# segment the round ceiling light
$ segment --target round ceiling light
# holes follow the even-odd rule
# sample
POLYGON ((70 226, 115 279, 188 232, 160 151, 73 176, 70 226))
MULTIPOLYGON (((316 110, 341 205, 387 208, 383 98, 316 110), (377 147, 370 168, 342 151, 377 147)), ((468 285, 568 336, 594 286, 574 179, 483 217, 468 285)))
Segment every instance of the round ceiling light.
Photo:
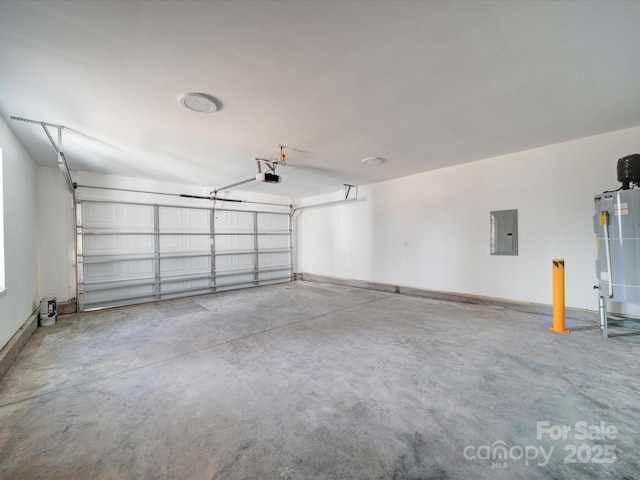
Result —
POLYGON ((218 103, 214 97, 203 93, 186 93, 181 96, 179 100, 182 106, 192 111, 203 113, 211 113, 219 110, 218 103))
POLYGON ((379 165, 384 162, 384 159, 379 157, 366 157, 368 158, 364 158, 361 162, 366 165, 370 166, 374 166, 379 165))

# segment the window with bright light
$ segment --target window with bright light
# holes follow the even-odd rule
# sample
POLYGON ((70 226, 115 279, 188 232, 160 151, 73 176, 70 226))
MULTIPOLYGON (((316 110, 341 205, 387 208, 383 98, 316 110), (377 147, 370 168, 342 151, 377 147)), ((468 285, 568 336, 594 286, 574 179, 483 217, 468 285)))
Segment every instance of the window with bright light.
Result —
POLYGON ((0 147, 0 293, 5 290, 5 276, 4 253, 4 228, 3 211, 3 167, 2 150, 0 147))

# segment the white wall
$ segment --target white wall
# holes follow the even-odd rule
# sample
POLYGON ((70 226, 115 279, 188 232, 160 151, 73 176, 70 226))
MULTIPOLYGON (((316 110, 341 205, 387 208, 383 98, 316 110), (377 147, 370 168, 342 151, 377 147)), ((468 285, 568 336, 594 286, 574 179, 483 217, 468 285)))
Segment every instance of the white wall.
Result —
POLYGON ((0 146, 3 152, 4 236, 6 292, 0 294, 0 348, 6 344, 38 306, 37 256, 36 243, 36 165, 11 131, 4 120, 0 117, 0 146))
MULTIPOLYGON (((359 202, 336 206, 304 210, 297 214, 297 272, 308 273, 443 291, 455 292, 546 304, 552 304, 551 260, 558 257, 566 259, 566 305, 573 308, 597 309, 597 295, 592 288, 595 283, 595 239, 593 231, 593 196, 605 190, 618 188, 616 177, 616 161, 622 156, 640 151, 640 127, 628 129, 415 175, 359 188, 359 202), (518 209, 519 235, 519 256, 489 256, 490 210, 518 209)), ((342 191, 331 197, 327 196, 305 199, 305 204, 341 197, 342 191)))
MULTIPOLYGON (((37 235, 39 286, 40 298, 48 296, 56 296, 58 303, 76 297, 75 276, 75 266, 73 200, 60 169, 56 167, 39 167, 37 169, 37 235)), ((55 163, 55 156, 52 149, 52 163, 55 163)))

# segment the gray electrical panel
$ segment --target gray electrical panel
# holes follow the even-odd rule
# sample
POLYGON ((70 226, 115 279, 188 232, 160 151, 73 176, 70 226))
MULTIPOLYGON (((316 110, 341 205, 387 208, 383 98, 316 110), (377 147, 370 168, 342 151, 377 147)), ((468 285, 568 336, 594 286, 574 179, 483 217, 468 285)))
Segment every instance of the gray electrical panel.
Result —
POLYGON ((518 233, 517 209, 510 210, 490 211, 491 223, 491 242, 490 249, 491 255, 518 255, 518 233))

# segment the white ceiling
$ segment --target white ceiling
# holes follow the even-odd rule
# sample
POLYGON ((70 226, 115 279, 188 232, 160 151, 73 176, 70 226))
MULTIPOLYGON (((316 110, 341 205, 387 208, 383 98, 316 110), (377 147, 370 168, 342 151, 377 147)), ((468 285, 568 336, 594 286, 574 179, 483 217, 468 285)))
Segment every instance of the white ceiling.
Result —
POLYGON ((633 126, 640 124, 640 1, 571 2, 303 1, 220 2, 152 1, 0 1, 0 112, 39 164, 55 166, 55 155, 41 127, 8 119, 13 115, 64 125, 63 150, 72 169, 220 187, 255 175, 255 157, 278 157, 278 143, 304 150, 288 157, 290 166, 277 169, 284 179, 281 185, 250 184, 242 187, 277 194, 301 196, 340 189, 343 182, 360 185, 633 126), (178 95, 191 90, 216 96, 224 107, 214 114, 187 112, 178 102, 178 95), (379 167, 365 167, 359 160, 376 155, 388 160, 379 167))

